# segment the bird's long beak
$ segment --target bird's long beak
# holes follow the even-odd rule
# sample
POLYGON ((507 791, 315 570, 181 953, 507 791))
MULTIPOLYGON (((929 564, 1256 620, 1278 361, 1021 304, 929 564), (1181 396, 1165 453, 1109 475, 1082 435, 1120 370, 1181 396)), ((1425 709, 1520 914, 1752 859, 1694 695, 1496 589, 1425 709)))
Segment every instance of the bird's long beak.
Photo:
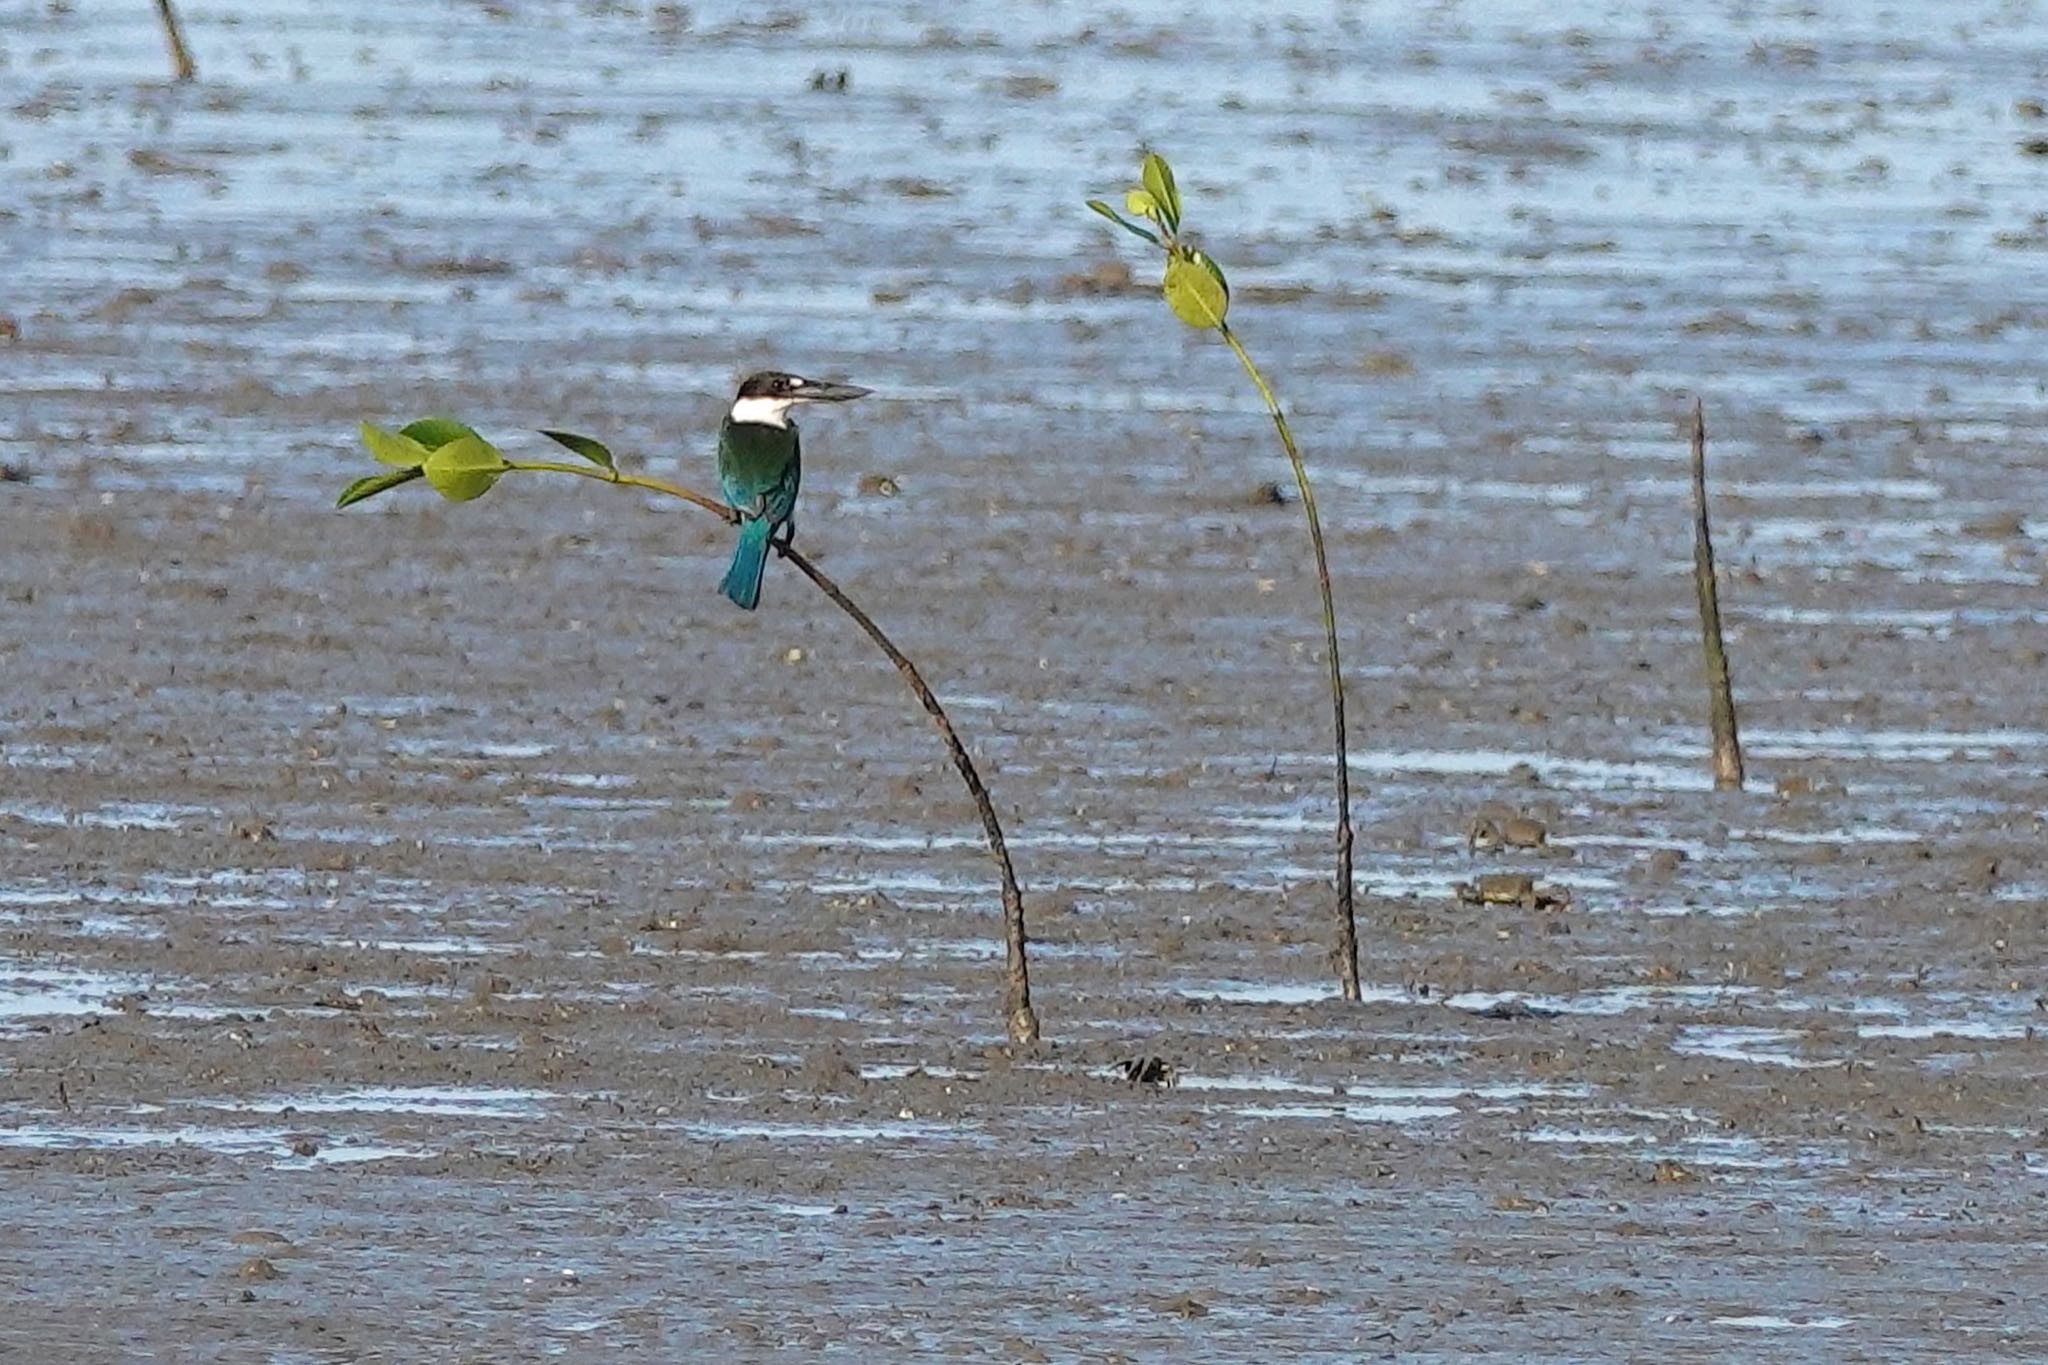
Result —
POLYGON ((860 398, 871 394, 873 390, 859 386, 818 381, 807 381, 805 385, 792 396, 803 402, 842 402, 860 398))

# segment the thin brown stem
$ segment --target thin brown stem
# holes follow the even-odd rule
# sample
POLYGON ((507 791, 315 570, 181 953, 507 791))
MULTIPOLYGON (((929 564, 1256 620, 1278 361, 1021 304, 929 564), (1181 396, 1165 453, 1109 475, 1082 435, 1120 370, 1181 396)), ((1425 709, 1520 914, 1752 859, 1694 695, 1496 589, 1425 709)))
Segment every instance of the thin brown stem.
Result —
MULTIPOLYGON (((1027 953, 1028 940, 1022 896, 993 802, 947 713, 912 662, 887 635, 829 576, 787 542, 775 541, 773 547, 848 615, 894 664, 940 732, 952 761, 979 810, 990 852, 1000 874, 1007 947, 1007 985, 1005 1012, 1008 1034, 1015 1042, 1038 1042, 1041 1031, 1030 998, 1027 953)), ((540 461, 507 461, 508 469, 530 472, 554 472, 656 492, 689 502, 731 524, 739 517, 727 504, 666 480, 596 466, 540 461)))
POLYGON ((189 82, 195 79, 197 74, 196 66, 184 38, 181 23, 173 7, 172 0, 155 0, 173 62, 176 79, 180 82, 189 82))
POLYGON ((1217 330, 1236 355, 1262 397, 1290 461, 1307 518, 1321 598, 1335 739, 1337 816, 1336 839, 1337 864, 1336 883, 1337 940, 1334 953, 1344 1000, 1361 1000, 1353 886, 1354 847, 1349 784, 1346 709, 1334 599, 1321 520, 1304 461, 1277 397, 1232 330, 1219 320, 1217 330))
POLYGON ((1709 522, 1706 468, 1706 432, 1701 401, 1695 401, 1691 456, 1694 505, 1694 582, 1701 620, 1707 681, 1710 693, 1710 720, 1714 782, 1717 789, 1742 789, 1744 772, 1730 672, 1720 616, 1715 565, 1709 522))
POLYGON ((990 851, 1000 871, 1007 943, 1007 992, 1005 1008, 1010 1036, 1021 1043, 1039 1040, 1039 1026, 1031 1004, 1026 951, 1027 941, 1022 898, 993 803, 971 759, 944 710, 911 660, 902 653, 880 627, 840 589, 838 585, 791 545, 778 541, 773 547, 851 617, 896 666, 940 732, 954 764, 978 808, 990 851))

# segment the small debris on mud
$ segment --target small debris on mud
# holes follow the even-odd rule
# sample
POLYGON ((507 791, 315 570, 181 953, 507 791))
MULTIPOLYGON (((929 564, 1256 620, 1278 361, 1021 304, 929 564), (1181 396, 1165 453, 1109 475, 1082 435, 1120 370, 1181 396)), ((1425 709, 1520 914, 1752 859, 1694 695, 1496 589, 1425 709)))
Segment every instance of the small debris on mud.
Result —
POLYGON ((2001 540, 2021 539, 2027 537, 2027 522, 2024 514, 2017 511, 2005 511, 1991 514, 1964 522, 1960 529, 1962 534, 1971 538, 2001 540))
POLYGON ((1159 1088, 1170 1088, 1178 1083, 1178 1068, 1165 1059, 1157 1056, 1143 1056, 1126 1060, 1118 1065, 1127 1083, 1136 1086, 1147 1086, 1159 1088))
POLYGON ((1510 998, 1497 1001, 1483 1007, 1464 1011, 1476 1018, 1507 1021, 1552 1019, 1560 1016, 1562 1011, 1532 1004, 1518 998, 1510 998))
POLYGON ((1572 899, 1568 889, 1540 885, 1533 875, 1517 873, 1482 874, 1475 882, 1453 882, 1452 891, 1458 901, 1471 905, 1513 904, 1529 910, 1561 912, 1571 907, 1572 899))
POLYGON ((503 258, 484 256, 435 256, 416 260, 399 259, 393 262, 397 269, 431 277, 456 278, 491 278, 509 276, 515 273, 515 266, 503 258))
POLYGON ((1838 784, 1823 776, 1807 773, 1791 773, 1779 777, 1775 783, 1775 792, 1780 798, 1789 799, 1838 794, 1841 790, 1838 784))
POLYGON ((1533 850, 1543 848, 1548 842, 1548 829, 1542 821, 1526 815, 1499 816, 1480 814, 1475 817, 1468 828, 1467 843, 1469 852, 1499 852, 1508 849, 1533 850))

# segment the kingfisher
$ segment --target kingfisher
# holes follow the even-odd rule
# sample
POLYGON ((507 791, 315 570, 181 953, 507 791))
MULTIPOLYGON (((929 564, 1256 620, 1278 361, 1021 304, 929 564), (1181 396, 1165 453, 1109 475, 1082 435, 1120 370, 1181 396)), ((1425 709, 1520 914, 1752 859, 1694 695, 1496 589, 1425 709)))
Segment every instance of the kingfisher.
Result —
POLYGON ((724 499, 740 515, 740 535, 720 589, 734 603, 747 611, 757 608, 767 555, 778 528, 783 532, 782 545, 792 544, 794 537, 793 513, 802 475, 798 429, 788 416, 791 408, 802 403, 843 402, 869 395, 872 390, 858 386, 817 381, 778 371, 764 371, 745 377, 719 431, 718 470, 724 499))

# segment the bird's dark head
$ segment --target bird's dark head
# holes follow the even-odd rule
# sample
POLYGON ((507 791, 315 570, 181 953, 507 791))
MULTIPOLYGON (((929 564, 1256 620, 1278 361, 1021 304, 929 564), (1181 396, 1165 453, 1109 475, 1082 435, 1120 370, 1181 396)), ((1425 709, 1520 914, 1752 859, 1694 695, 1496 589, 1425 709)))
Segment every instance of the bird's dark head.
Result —
POLYGON ((734 422, 749 422, 780 427, 786 426, 788 410, 797 404, 847 401, 868 395, 872 390, 858 386, 818 381, 779 371, 763 371, 748 376, 741 383, 730 414, 734 422))

